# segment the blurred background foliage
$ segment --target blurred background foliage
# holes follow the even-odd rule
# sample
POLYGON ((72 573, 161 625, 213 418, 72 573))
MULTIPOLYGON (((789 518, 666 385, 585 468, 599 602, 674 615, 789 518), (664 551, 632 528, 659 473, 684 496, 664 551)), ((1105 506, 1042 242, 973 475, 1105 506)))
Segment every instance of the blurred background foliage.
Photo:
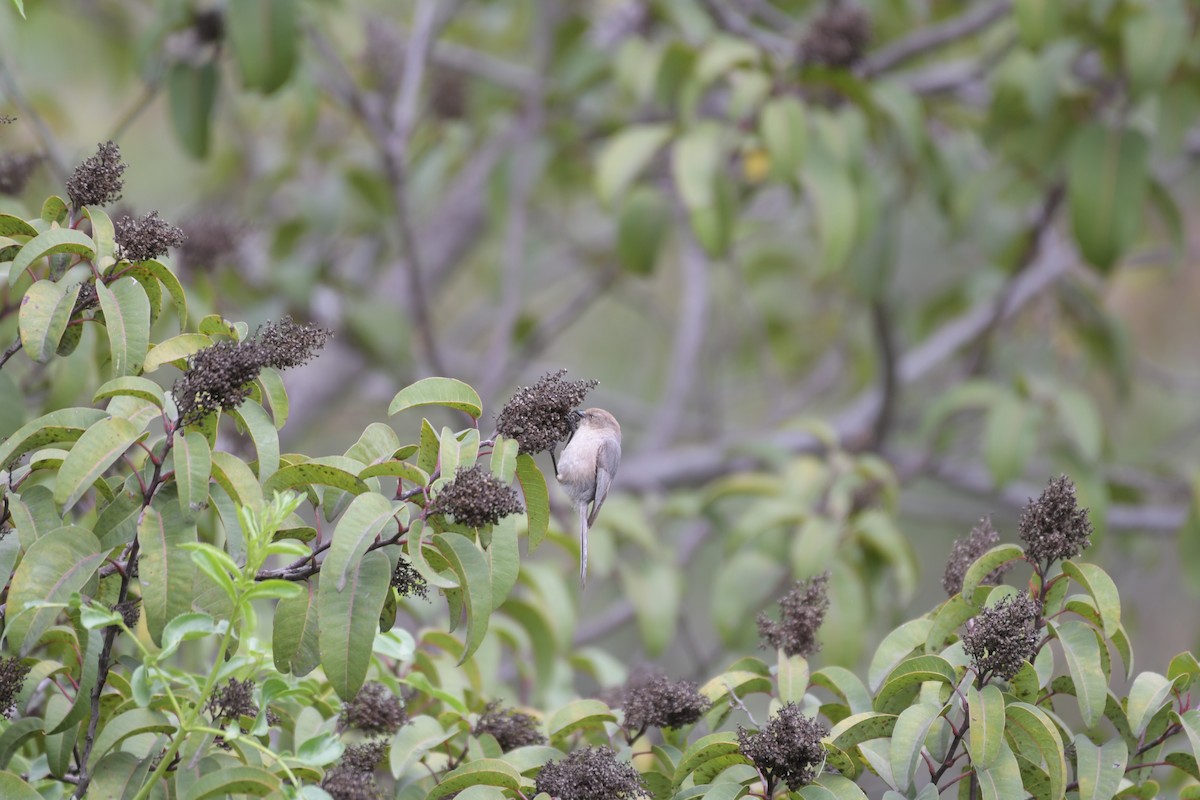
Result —
MULTIPOLYGON (((577 592, 569 535, 522 563, 521 583, 477 656, 487 681, 519 676, 500 665, 503 643, 539 657, 516 661, 525 701, 559 702, 621 678, 628 664, 651 660, 696 680, 756 646, 753 618, 796 578, 832 571, 823 662, 857 665, 886 629, 940 600, 939 577, 950 542, 989 512, 1006 542, 1015 539, 1015 513, 1053 475, 1070 472, 1098 528, 1096 551, 1125 595, 1129 631, 1150 667, 1197 642, 1200 536, 1196 505, 1199 290, 1191 232, 1200 144, 1200 47, 1195 6, 1182 0, 866 0, 589 0, 454 1, 326 0, 28 0, 0 5, 0 114, 0 164, 33 172, 5 185, 0 211, 30 217, 98 141, 117 140, 129 165, 126 195, 112 217, 157 209, 189 234, 173 261, 192 297, 194 320, 212 311, 255 324, 288 313, 336 331, 322 358, 289 376, 292 416, 282 435, 285 452, 343 453, 399 387, 430 373, 457 377, 475 386, 492 414, 516 386, 559 368, 602 382, 590 399, 621 419, 627 444, 617 489, 593 534, 593 583, 577 592)), ((90 403, 96 360, 80 357, 30 367, 0 389, 0 436, 52 408, 90 403)), ((556 487, 550 487, 560 532, 573 529, 556 487)), ((412 601, 404 613, 432 622, 432 608, 412 601)), ((12 317, 0 321, 0 341, 14 337, 12 317)), ((417 422, 399 418, 402 439, 417 422)))

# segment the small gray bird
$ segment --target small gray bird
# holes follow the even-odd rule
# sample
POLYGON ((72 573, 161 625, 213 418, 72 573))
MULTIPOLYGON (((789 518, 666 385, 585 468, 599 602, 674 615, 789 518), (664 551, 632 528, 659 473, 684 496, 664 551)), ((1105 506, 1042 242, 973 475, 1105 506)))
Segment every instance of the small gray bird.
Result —
POLYGON ((567 442, 557 462, 557 478, 570 497, 578 512, 581 549, 580 576, 582 585, 586 585, 587 565, 587 540, 588 532, 607 496, 620 461, 621 453, 621 427, 609 412, 598 408, 590 408, 582 412, 572 411, 577 420, 576 429, 567 442), (590 502, 592 506, 589 514, 588 507, 590 502))

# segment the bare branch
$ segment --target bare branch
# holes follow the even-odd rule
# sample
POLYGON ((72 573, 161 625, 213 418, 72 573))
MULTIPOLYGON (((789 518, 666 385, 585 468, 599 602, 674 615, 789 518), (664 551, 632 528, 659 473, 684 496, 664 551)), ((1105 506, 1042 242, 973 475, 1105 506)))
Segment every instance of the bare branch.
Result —
MULTIPOLYGON (((745 453, 759 443, 794 453, 815 452, 821 450, 822 444, 809 433, 796 431, 760 432, 756 437, 740 431, 717 442, 676 448, 665 452, 644 451, 630 455, 622 467, 622 485, 636 491, 651 491, 661 488, 704 482, 734 471, 753 469, 759 461, 745 453)), ((993 300, 983 302, 941 327, 921 344, 908 352, 898 362, 897 379, 900 386, 913 384, 949 361, 987 329, 996 309, 993 300)), ((1015 281, 1002 308, 1002 319, 1007 319, 1065 276, 1077 259, 1073 248, 1058 236, 1048 236, 1033 265, 1015 281)), ((872 423, 878 415, 882 397, 877 388, 862 393, 831 421, 840 439, 852 448, 869 441, 872 423)))
POLYGON ((730 6, 725 0, 702 0, 708 12, 721 28, 750 40, 765 50, 779 56, 794 57, 797 50, 796 43, 767 29, 755 25, 730 6))
POLYGON ((938 48, 967 37, 987 28, 1008 14, 1012 5, 1011 0, 998 0, 989 4, 976 4, 962 14, 944 22, 921 29, 881 49, 867 57, 859 68, 859 73, 864 77, 871 77, 891 70, 912 59, 938 48))
POLYGON ((896 366, 897 354, 890 308, 886 299, 878 298, 871 304, 871 315, 872 329, 878 353, 880 376, 880 400, 878 413, 872 427, 872 442, 876 449, 882 447, 891 429, 899 394, 896 366))
POLYGON ((709 306, 710 262, 684 221, 682 234, 680 305, 666 383, 657 409, 646 434, 645 448, 650 451, 656 451, 670 444, 675 438, 681 418, 678 408, 682 405, 692 405, 698 370, 703 349, 709 306))
POLYGON ((29 119, 41 144, 50 167, 58 181, 65 186, 70 175, 70 171, 63 157, 56 140, 49 127, 23 94, 3 58, 0 58, 0 84, 5 94, 23 116, 29 119))

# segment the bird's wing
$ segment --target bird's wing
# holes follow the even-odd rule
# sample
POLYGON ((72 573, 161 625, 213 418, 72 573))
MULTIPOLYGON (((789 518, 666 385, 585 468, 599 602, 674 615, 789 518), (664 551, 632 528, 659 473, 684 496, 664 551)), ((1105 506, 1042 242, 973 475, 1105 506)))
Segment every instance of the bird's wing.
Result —
POLYGON ((596 461, 596 476, 595 491, 592 508, 588 518, 588 526, 593 524, 600 508, 605 500, 618 467, 621 455, 621 448, 619 443, 607 438, 597 450, 596 461))

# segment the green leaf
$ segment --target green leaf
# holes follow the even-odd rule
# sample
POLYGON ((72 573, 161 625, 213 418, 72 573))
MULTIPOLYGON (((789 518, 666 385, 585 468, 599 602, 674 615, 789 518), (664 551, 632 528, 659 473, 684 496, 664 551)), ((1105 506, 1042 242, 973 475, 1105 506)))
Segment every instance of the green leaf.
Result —
POLYGON ((908 704, 909 695, 914 693, 925 681, 935 681, 954 686, 957 682, 957 676, 953 666, 943 657, 931 655, 918 655, 906 660, 896 667, 887 677, 874 701, 875 710, 884 713, 897 713, 908 704))
POLYGON ((528 551, 533 552, 544 539, 547 533, 550 519, 549 492, 545 478, 531 455, 521 453, 517 458, 516 475, 523 492, 528 523, 528 551))
POLYGON ((18 315, 18 324, 22 346, 28 356, 36 362, 45 363, 57 350, 70 319, 79 290, 79 284, 68 286, 48 280, 39 280, 29 287, 22 299, 18 315))
POLYGON ((855 674, 846 668, 838 666, 830 666, 817 671, 811 675, 810 683, 814 686, 819 686, 832 692, 844 701, 852 714, 861 714, 870 712, 872 708, 872 697, 867 688, 855 674))
POLYGON ((1132 245, 1140 230, 1146 191, 1146 181, 1149 144, 1139 131, 1112 129, 1093 123, 1084 128, 1075 136, 1068 158, 1068 190, 1074 234, 1086 259, 1101 270, 1108 271, 1132 245))
POLYGON ((258 382, 266 399, 270 406, 276 429, 281 430, 285 425, 289 415, 290 405, 285 385, 279 372, 273 368, 267 367, 260 372, 258 382))
POLYGON ((770 157, 771 170, 778 178, 793 182, 797 180, 804 162, 807 140, 804 106, 794 97, 782 97, 771 100, 764 106, 759 119, 760 134, 770 157))
POLYGON ((1101 746, 1097 747, 1086 734, 1080 733, 1075 736, 1074 740, 1077 756, 1077 774, 1080 800, 1111 800, 1116 794, 1123 776, 1128 759, 1128 747, 1123 738, 1115 737, 1107 741, 1101 746))
POLYGON ((868 712, 853 715, 838 722, 830 731, 826 739, 841 750, 847 752, 862 742, 874 739, 892 737, 898 719, 896 715, 868 712))
POLYGON ((1046 766, 1049 783, 1048 797, 1054 800, 1061 800, 1065 795, 1067 770, 1063 745, 1058 728, 1046 713, 1036 706, 1021 701, 1006 706, 1006 729, 1010 736, 1032 743, 1037 750, 1046 766))
POLYGON ((876 690, 892 670, 915 650, 925 644, 933 624, 930 618, 920 618, 902 624, 887 635, 876 650, 868 670, 868 684, 876 690))
POLYGON ((228 20, 226 27, 244 87, 272 94, 285 83, 293 71, 297 56, 299 33, 298 20, 301 13, 294 0, 240 0, 227 9, 228 20))
POLYGON ((0 235, 7 237, 22 237, 30 239, 39 235, 39 230, 34 226, 22 218, 6 213, 0 213, 0 235))
POLYGON ((1074 682, 1080 712, 1085 726, 1090 729, 1097 724, 1103 715, 1107 694, 1107 680, 1105 675, 1096 633, 1092 627, 1083 622, 1069 621, 1061 624, 1047 623, 1051 633, 1057 637, 1062 646, 1070 674, 1074 682))
POLYGON ((92 532, 77 526, 66 526, 45 534, 28 548, 13 575, 7 599, 6 627, 3 634, 11 649, 18 648, 22 656, 31 651, 39 642, 43 634, 59 615, 61 609, 50 606, 27 608, 27 604, 38 602, 65 604, 73 593, 83 590, 103 562, 106 554, 92 532))
POLYGON ((552 714, 547 721, 547 731, 551 740, 560 739, 575 731, 587 728, 602 728, 605 722, 616 722, 616 718, 609 706, 599 700, 589 699, 580 699, 570 703, 552 714))
POLYGON ((22 426, 0 445, 0 466, 6 466, 22 455, 31 450, 53 444, 77 441, 90 426, 103 419, 107 419, 109 415, 102 410, 90 408, 68 408, 54 411, 40 417, 22 426))
POLYGON ((165 398, 162 388, 148 379, 135 376, 126 376, 107 381, 96 391, 93 397, 93 403, 98 403, 102 400, 119 396, 127 396, 134 397, 151 402, 161 410, 165 405, 165 398))
POLYGON ((20 388, 9 373, 0 373, 0 441, 5 440, 21 428, 26 419, 24 403, 24 394, 20 388))
POLYGON ((978 768, 986 768, 995 763, 1000 756, 1000 748, 1005 728, 1005 705, 1003 695, 996 686, 988 684, 981 690, 976 689, 974 685, 968 686, 969 737, 967 745, 973 764, 978 768))
POLYGON ((111 287, 98 282, 96 288, 105 319, 105 324, 110 344, 113 378, 140 373, 148 350, 150 326, 150 304, 144 288, 136 280, 126 277, 115 282, 111 287))
POLYGON ((55 195, 51 195, 44 200, 40 212, 40 218, 44 222, 61 226, 65 225, 70 208, 62 197, 55 195))
POLYGON ((469 787, 478 785, 495 786, 515 791, 520 787, 521 777, 515 768, 503 760, 492 758, 483 758, 465 763, 442 777, 440 782, 425 796, 425 800, 436 800, 447 795, 459 792, 469 787))
POLYGON ((961 597, 977 599, 976 590, 985 578, 998 568, 1011 562, 1023 559, 1025 554, 1022 548, 1015 544, 1002 544, 994 547, 978 558, 968 569, 964 576, 961 597))
POLYGON ((387 498, 377 492, 366 492, 354 498, 338 523, 333 533, 328 554, 322 564, 322 574, 324 582, 332 582, 340 593, 345 590, 347 583, 357 571, 359 562, 377 536, 389 522, 393 522, 397 510, 387 498))
POLYGON ((673 774, 672 785, 677 788, 691 775, 695 773, 694 782, 698 785, 709 783, 721 772, 733 765, 750 763, 740 752, 736 737, 732 732, 717 732, 700 738, 690 745, 679 759, 673 774))
POLYGON ((96 737, 94 746, 88 761, 89 766, 93 766, 108 752, 129 737, 146 733, 174 733, 177 727, 161 713, 142 708, 125 711, 109 719, 96 737))
POLYGON ((212 62, 196 67, 183 62, 176 62, 169 67, 166 80, 171 122, 177 137, 184 150, 194 158, 202 159, 208 154, 210 141, 211 118, 217 92, 219 76, 216 63, 212 62))
POLYGON ((319 618, 318 642, 322 665, 332 687, 343 702, 353 699, 364 682, 371 661, 372 645, 378 629, 378 619, 390 586, 392 567, 389 558, 380 551, 367 552, 354 566, 343 590, 337 590, 335 580, 324 580, 319 583, 317 598, 319 618))
POLYGON ((1156 673, 1146 672, 1138 675, 1131 685, 1126 705, 1126 711, 1131 733, 1136 737, 1141 737, 1151 720, 1170 700, 1175 683, 1156 673))
POLYGON ((114 223, 103 209, 95 206, 84 206, 82 210, 83 215, 89 219, 92 228, 91 236, 95 244, 95 256, 96 266, 103 272, 114 260, 116 246, 114 223))
POLYGON ((858 233, 859 221, 859 203, 854 185, 850 177, 840 165, 830 159, 814 159, 808 165, 803 177, 814 204, 817 230, 821 245, 821 263, 818 272, 827 275, 840 271, 847 261, 858 233))
POLYGON ((517 462, 519 451, 519 443, 514 439, 507 438, 497 434, 493 446, 489 464, 489 468, 493 475, 506 483, 511 483, 516 476, 517 462))
MULTIPOLYGON (((263 505, 264 490, 269 493, 272 481, 268 481, 268 487, 261 486, 247 464, 237 457, 223 451, 215 450, 211 452, 212 479, 221 486, 233 501, 253 511, 261 509, 263 505)), ((272 479, 280 474, 281 470, 272 479)))
POLYGON ((79 255, 86 259, 92 259, 95 255, 95 244, 90 236, 69 228, 55 228, 39 234, 25 244, 13 259, 9 274, 9 285, 14 283, 17 276, 30 267, 40 258, 60 253, 71 253, 79 255))
POLYGON ((491 604, 493 612, 505 602, 518 580, 520 567, 517 527, 517 517, 510 516, 502 519, 493 526, 491 541, 485 553, 490 568, 492 599, 491 604))
POLYGON ((1062 24, 1063 6, 1059 0, 1015 0, 1014 9, 1018 29, 1022 42, 1032 50, 1038 50, 1059 36, 1062 24))
POLYGON ((389 405, 388 414, 391 416, 410 408, 429 405, 436 405, 461 410, 477 420, 482 415, 482 403, 477 392, 466 383, 451 378, 431 377, 413 383, 396 394, 389 405))
MULTIPOLYGON (((899 791, 907 792, 912 786, 920 761, 920 755, 932 724, 942 715, 943 707, 929 703, 917 703, 904 710, 896 719, 891 738, 889 757, 893 778, 899 791)), ((1001 722, 1003 718, 1003 703, 1001 699, 1001 722)))
POLYGON ((638 629, 648 655, 652 658, 660 657, 675 636, 682 590, 680 573, 673 563, 650 559, 634 564, 623 564, 619 567, 624 596, 633 603, 638 629))
POLYGON ((1169 78, 1186 52, 1192 27, 1186 8, 1181 0, 1154 0, 1154 2, 1131 5, 1127 16, 1120 27, 1125 68, 1129 78, 1129 87, 1136 97, 1159 89, 1169 78))
POLYGON ((1026 796, 1018 762, 1007 742, 1001 741, 998 756, 991 766, 977 770, 978 782, 983 800, 1009 800, 1026 796))
POLYGON ((239 766, 226 766, 202 776, 191 786, 183 796, 184 800, 203 800, 216 797, 224 798, 230 795, 264 797, 280 790, 281 782, 278 776, 262 767, 245 765, 239 766))
POLYGON ((1200 709, 1192 708, 1178 716, 1178 720, 1184 731, 1187 737, 1193 753, 1197 758, 1200 758, 1200 709))
POLYGON ((426 753, 459 733, 455 727, 447 733, 437 719, 423 715, 412 718, 392 739, 390 751, 390 768, 393 776, 400 777, 412 766, 416 764, 426 753))
POLYGON ((239 421, 241 425, 249 434, 254 444, 257 457, 257 478, 261 481, 265 481, 279 469, 280 457, 280 446, 278 432, 269 416, 260 404, 251 399, 247 399, 235 409, 229 411, 230 415, 239 421))
MULTIPOLYGON (((44 800, 43 796, 33 789, 31 785, 17 775, 7 771, 0 771, 0 795, 10 800, 44 800)), ((19 12, 23 18, 24 12, 21 0, 14 0, 19 12)))
POLYGON ((723 169, 722 158, 721 128, 714 123, 701 123, 689 130, 678 138, 673 145, 671 162, 673 178, 681 199, 690 211, 709 208, 716 204, 715 186, 718 174, 723 169))
POLYGON ((823 773, 816 781, 814 785, 820 786, 830 791, 836 800, 867 800, 867 795, 850 779, 841 775, 823 773))
POLYGON ((182 286, 175 274, 163 264, 156 260, 141 262, 140 269, 156 279, 168 292, 172 300, 178 318, 180 331, 186 327, 188 319, 188 309, 186 295, 182 286))
POLYGON ((143 363, 144 372, 153 372, 165 364, 169 364, 186 358, 201 350, 211 346, 214 342, 208 335, 196 333, 184 333, 168 339, 156 345, 148 351, 143 363))
POLYGON ((1011 392, 1002 392, 995 397, 986 415, 983 442, 984 458, 995 485, 1001 487, 1020 475, 1037 445, 1036 417, 1024 401, 1011 392))
POLYGON ((467 627, 464 653, 459 661, 460 665, 466 661, 480 645, 487 631, 491 610, 491 574, 487 560, 472 541, 459 533, 450 532, 433 537, 433 544, 446 560, 456 576, 463 591, 467 617, 467 627))
POLYGON ((212 470, 212 454, 210 446, 203 435, 194 431, 175 431, 173 450, 174 456, 175 480, 181 511, 184 519, 190 520, 208 505, 209 497, 209 486, 212 470))
POLYGON ((784 568, 778 561, 757 550, 744 548, 737 551, 718 568, 710 597, 711 611, 713 622, 722 641, 728 645, 733 646, 746 639, 747 630, 746 621, 754 618, 755 613, 770 599, 774 597, 778 580, 782 577, 784 568))
POLYGON ((1095 606, 1103 626, 1106 637, 1111 637, 1121 628, 1121 610, 1118 590, 1111 578, 1102 568, 1093 564, 1082 562, 1064 561, 1062 565, 1063 571, 1085 589, 1095 602, 1095 606))
POLYGON ((151 507, 145 509, 138 525, 138 540, 142 556, 139 569, 143 610, 150 635, 156 645, 161 645, 164 626, 175 617, 190 610, 192 589, 195 577, 195 564, 183 544, 197 542, 197 531, 194 524, 187 524, 179 505, 177 490, 173 484, 160 488, 151 507))
MULTIPOLYGON (((25 741, 43 731, 42 720, 35 717, 24 717, 8 724, 0 734, 0 767, 7 766, 12 757, 25 741)), ((1 776, 9 773, 0 773, 1 776)))
POLYGON ((60 468, 55 487, 54 500, 61 506, 64 513, 76 504, 100 477, 141 435, 140 428, 127 420, 113 417, 100 420, 88 428, 75 444, 60 468))
POLYGON ((789 656, 781 648, 777 652, 777 666, 776 675, 778 687, 778 699, 785 704, 789 702, 802 703, 808 689, 810 674, 810 669, 806 657, 799 655, 789 656))
POLYGON ((597 159, 595 175, 595 190, 602 204, 611 208, 619 198, 645 168, 670 137, 672 132, 671 127, 664 124, 626 126, 605 144, 597 159))
POLYGON ((672 219, 669 206, 661 191, 651 186, 638 186, 631 191, 622 206, 617 226, 616 253, 619 263, 629 272, 639 275, 648 275, 652 273, 663 245, 671 230, 672 219))
POLYGON ((312 671, 320 662, 318 637, 319 617, 315 586, 313 581, 307 581, 300 585, 306 590, 293 597, 281 600, 276 608, 273 625, 272 652, 276 669, 301 677, 312 671))
POLYGON ((337 488, 357 496, 370 490, 367 484, 352 472, 336 466, 309 461, 282 467, 263 483, 263 493, 269 495, 276 491, 313 484, 319 484, 337 488))

